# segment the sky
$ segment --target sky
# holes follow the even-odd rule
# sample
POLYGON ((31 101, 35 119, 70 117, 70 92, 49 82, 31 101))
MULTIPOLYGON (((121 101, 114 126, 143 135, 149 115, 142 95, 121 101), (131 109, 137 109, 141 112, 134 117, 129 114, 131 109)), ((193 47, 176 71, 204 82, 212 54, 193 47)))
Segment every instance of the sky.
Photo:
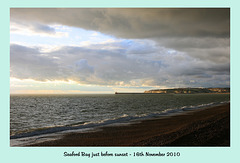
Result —
POLYGON ((225 8, 10 8, 10 94, 75 94, 127 92, 144 92, 144 90, 185 87, 230 87, 230 8, 225 8))

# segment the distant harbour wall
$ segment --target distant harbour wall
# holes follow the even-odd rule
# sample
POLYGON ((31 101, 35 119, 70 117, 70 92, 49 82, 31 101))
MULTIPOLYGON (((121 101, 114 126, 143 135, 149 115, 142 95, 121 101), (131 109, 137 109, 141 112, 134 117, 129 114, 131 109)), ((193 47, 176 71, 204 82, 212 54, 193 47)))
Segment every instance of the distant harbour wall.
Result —
POLYGON ((144 93, 140 93, 128 92, 115 92, 115 94, 146 94, 144 93))

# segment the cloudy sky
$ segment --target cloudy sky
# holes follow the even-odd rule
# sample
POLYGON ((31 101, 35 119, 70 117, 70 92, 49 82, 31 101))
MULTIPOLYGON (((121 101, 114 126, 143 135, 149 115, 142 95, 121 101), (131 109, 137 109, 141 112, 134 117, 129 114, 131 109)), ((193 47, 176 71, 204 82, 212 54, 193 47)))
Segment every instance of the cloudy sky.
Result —
POLYGON ((185 87, 230 87, 230 11, 228 8, 200 9, 190 8, 186 9, 182 8, 177 9, 159 8, 114 8, 108 9, 100 8, 47 8, 43 9, 39 8, 11 8, 10 13, 10 93, 114 93, 115 91, 122 92, 142 92, 149 89, 185 87))

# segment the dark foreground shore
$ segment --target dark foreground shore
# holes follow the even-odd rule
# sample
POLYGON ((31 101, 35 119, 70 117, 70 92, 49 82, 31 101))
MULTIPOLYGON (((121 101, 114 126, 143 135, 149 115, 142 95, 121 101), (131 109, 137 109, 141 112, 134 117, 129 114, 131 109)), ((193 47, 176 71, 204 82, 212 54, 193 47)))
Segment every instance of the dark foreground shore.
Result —
POLYGON ((218 106, 202 109, 195 111, 187 111, 182 114, 179 114, 174 116, 162 118, 157 119, 145 120, 139 123, 134 123, 130 125, 118 126, 113 126, 103 127, 99 130, 94 132, 78 133, 71 133, 67 134, 58 140, 51 141, 30 145, 33 146, 226 146, 230 146, 230 104, 223 104, 225 105, 218 106))

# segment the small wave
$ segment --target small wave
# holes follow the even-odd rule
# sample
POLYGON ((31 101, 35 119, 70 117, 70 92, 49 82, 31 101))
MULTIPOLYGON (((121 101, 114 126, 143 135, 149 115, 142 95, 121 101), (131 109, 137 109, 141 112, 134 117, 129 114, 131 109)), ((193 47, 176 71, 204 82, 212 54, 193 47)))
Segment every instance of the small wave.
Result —
POLYGON ((71 125, 59 126, 48 127, 42 128, 34 129, 22 132, 23 133, 14 133, 16 134, 10 136, 10 139, 15 139, 29 137, 37 136, 41 135, 54 133, 66 131, 75 130, 84 130, 114 124, 125 123, 134 122, 132 121, 140 120, 149 119, 157 117, 167 116, 186 111, 198 109, 207 107, 211 106, 220 105, 225 103, 229 103, 231 101, 223 101, 225 102, 212 103, 196 105, 197 106, 185 106, 178 108, 170 108, 160 112, 158 112, 147 114, 138 115, 132 116, 125 114, 122 115, 118 117, 112 119, 108 119, 92 122, 94 121, 82 121, 77 123, 69 124, 71 125))

